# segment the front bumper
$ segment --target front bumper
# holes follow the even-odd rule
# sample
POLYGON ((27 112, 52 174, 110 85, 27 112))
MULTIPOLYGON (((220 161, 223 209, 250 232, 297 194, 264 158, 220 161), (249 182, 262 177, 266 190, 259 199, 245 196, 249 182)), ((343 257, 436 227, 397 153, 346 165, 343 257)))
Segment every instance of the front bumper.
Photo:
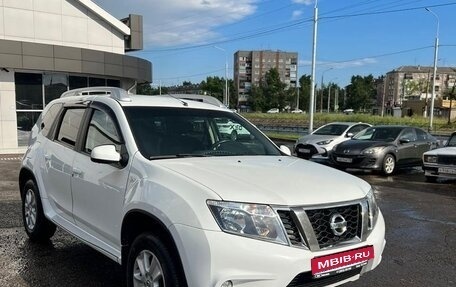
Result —
POLYGON ((436 164, 424 163, 422 167, 426 176, 439 177, 441 178, 456 179, 456 166, 454 165, 446 165, 436 164))
POLYGON ((331 164, 332 164, 338 167, 347 168, 361 169, 376 170, 382 170, 382 165, 383 157, 381 156, 376 157, 369 155, 355 155, 357 156, 347 155, 336 154, 332 153, 331 156, 331 164), (352 162, 347 162, 340 160, 343 159, 347 161, 351 161, 352 162))
POLYGON ((380 263, 385 245, 385 226, 383 218, 380 212, 375 228, 364 242, 347 246, 322 251, 314 252, 301 248, 282 245, 225 233, 220 231, 209 231, 182 225, 175 225, 170 228, 175 236, 189 287, 199 287, 203 286, 214 287, 220 287, 225 281, 230 280, 234 287, 255 287, 259 286, 268 287, 288 286, 297 275, 311 271, 311 259, 315 257, 332 254, 370 245, 374 246, 375 258, 369 261, 361 270, 360 275, 356 274, 339 282, 330 284, 326 286, 336 286, 349 281, 357 280, 361 274, 373 269, 380 263))

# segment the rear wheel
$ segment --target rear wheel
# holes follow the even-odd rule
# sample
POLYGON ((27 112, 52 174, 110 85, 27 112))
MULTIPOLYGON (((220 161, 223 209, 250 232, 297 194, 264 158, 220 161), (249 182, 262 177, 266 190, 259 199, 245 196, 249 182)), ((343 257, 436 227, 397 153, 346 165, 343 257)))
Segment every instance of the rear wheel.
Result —
POLYGON ((382 169, 383 174, 387 176, 392 175, 395 171, 396 167, 396 163, 395 158, 393 155, 389 154, 386 154, 383 160, 382 169))
POLYGON ((40 242, 45 242, 49 240, 54 234, 56 230, 56 226, 45 217, 43 210, 38 188, 33 180, 28 180, 25 184, 22 193, 22 208, 23 222, 25 230, 31 241, 40 242))
POLYGON ((182 287, 186 286, 184 277, 180 271, 179 265, 176 261, 176 257, 162 241, 156 236, 150 233, 143 233, 134 240, 129 252, 127 264, 127 286, 130 287, 182 287))

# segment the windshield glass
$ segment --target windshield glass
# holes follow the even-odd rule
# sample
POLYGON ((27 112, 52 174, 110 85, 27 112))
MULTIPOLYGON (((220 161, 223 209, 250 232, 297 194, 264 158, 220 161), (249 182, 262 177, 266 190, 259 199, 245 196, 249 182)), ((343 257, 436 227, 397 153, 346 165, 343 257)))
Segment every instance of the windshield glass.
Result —
POLYGON ((452 147, 456 147, 456 134, 454 134, 448 141, 447 146, 452 147))
POLYGON ((353 137, 353 139, 361 140, 376 141, 390 142, 395 140, 403 129, 404 128, 398 127, 371 127, 362 131, 353 137))
POLYGON ((154 159, 179 157, 206 156, 261 155, 281 155, 280 151, 259 131, 237 114, 228 112, 210 110, 156 107, 123 107, 136 142, 141 153, 147 158, 154 159))
POLYGON ((348 125, 340 124, 330 124, 323 126, 316 130, 313 134, 318 135, 333 135, 335 136, 342 135, 344 132, 348 127, 348 125))

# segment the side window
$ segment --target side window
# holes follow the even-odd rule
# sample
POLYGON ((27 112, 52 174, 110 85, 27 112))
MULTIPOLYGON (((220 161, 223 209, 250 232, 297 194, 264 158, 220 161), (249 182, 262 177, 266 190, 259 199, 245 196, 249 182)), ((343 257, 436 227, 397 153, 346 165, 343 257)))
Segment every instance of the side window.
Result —
POLYGON ((62 120, 58 133, 57 140, 70 146, 74 147, 76 144, 77 136, 81 123, 85 110, 86 109, 67 109, 62 120))
POLYGON ((95 147, 102 145, 115 145, 116 151, 120 152, 121 146, 121 140, 114 121, 112 119, 108 114, 104 112, 96 109, 92 115, 88 129, 86 140, 83 150, 89 154, 95 147))
POLYGON ((416 141, 416 136, 414 130, 410 128, 406 128, 408 129, 405 129, 400 138, 403 139, 407 139, 411 141, 412 142, 416 141))
POLYGON ((368 127, 367 125, 357 125, 353 126, 353 127, 349 129, 348 133, 352 133, 354 135, 368 127))
POLYGON ((428 137, 426 132, 420 129, 415 129, 417 136, 417 140, 420 141, 425 141, 429 138, 428 137))
POLYGON ((43 135, 43 136, 48 137, 49 133, 54 122, 57 117, 61 107, 62 107, 62 104, 53 104, 47 111, 43 116, 41 127, 41 131, 43 135))

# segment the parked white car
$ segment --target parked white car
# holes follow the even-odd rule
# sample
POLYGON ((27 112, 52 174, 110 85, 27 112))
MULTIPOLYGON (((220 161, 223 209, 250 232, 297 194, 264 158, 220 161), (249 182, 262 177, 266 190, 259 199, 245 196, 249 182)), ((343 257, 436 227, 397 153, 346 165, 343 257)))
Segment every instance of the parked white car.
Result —
POLYGON ((221 118, 219 119, 215 119, 216 123, 217 123, 219 132, 221 136, 232 140, 236 140, 239 138, 247 138, 250 136, 250 132, 245 129, 242 125, 232 120, 225 118, 221 118))
POLYGON ((446 143, 444 147, 432 150, 424 153, 423 156, 423 168, 425 172, 426 180, 432 182, 436 181, 437 178, 445 178, 456 179, 456 131, 450 137, 446 143))
POLYGON ((269 113, 278 113, 281 111, 277 108, 273 108, 271 109, 270 109, 266 112, 269 113))
POLYGON ((363 180, 340 171, 292 157, 288 148, 278 147, 245 119, 228 109, 196 101, 162 96, 137 96, 117 88, 98 87, 68 91, 48 105, 33 129, 29 147, 23 159, 19 179, 25 230, 31 241, 50 240, 58 226, 125 267, 127 286, 252 287, 303 286, 311 283, 320 286, 335 286, 358 279, 362 274, 375 268, 380 263, 385 245, 385 223, 376 202, 373 188, 363 180), (222 118, 237 123, 250 133, 248 140, 240 141, 222 138, 217 120, 222 118))
POLYGON ((335 145, 350 139, 359 132, 371 126, 370 124, 358 122, 334 122, 322 126, 310 134, 302 137, 297 140, 294 146, 295 153, 299 158, 310 159, 315 161, 327 163, 329 159, 329 154, 335 145))

